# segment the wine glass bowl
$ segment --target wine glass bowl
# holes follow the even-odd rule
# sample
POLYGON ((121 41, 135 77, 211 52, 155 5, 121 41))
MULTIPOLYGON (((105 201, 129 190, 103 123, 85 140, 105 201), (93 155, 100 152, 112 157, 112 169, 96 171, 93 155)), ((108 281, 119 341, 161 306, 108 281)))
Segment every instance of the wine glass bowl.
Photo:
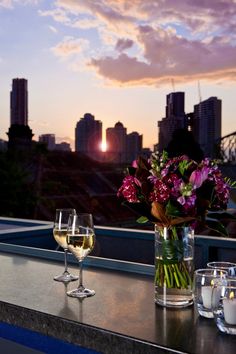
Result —
POLYGON ((67 231, 69 216, 75 214, 76 210, 72 208, 65 208, 61 209, 56 209, 56 213, 54 223, 53 230, 53 234, 54 238, 60 247, 61 246, 64 250, 64 259, 65 267, 64 272, 60 275, 54 277, 54 280, 61 282, 67 282, 74 281, 78 279, 78 276, 75 276, 71 274, 68 270, 67 261, 67 256, 68 246, 66 241, 67 235, 67 231))
POLYGON ((75 235, 70 235, 68 234, 67 238, 68 250, 75 256, 78 261, 82 261, 92 250, 94 247, 94 232, 84 228, 80 227, 80 230, 78 230, 78 234, 76 231, 75 235))
POLYGON ((95 235, 92 214, 86 213, 82 213, 84 214, 70 215, 67 232, 67 241, 68 249, 75 257, 78 260, 80 268, 79 279, 79 284, 78 288, 67 292, 67 296, 82 298, 94 295, 96 291, 85 288, 83 284, 82 271, 82 263, 85 257, 93 250, 95 242, 95 235))

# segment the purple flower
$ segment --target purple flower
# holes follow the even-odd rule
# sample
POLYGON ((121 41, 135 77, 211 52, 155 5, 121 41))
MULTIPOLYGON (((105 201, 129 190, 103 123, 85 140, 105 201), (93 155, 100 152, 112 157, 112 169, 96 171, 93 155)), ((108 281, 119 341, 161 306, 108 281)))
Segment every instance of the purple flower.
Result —
POLYGON ((182 206, 185 214, 187 214, 191 215, 195 214, 196 208, 195 209, 196 200, 196 196, 197 195, 193 194, 190 196, 182 196, 177 199, 177 200, 182 206))
POLYGON ((182 183, 182 179, 178 177, 175 173, 171 174, 170 174, 163 178, 164 183, 168 186, 171 192, 171 195, 175 197, 178 197, 180 193, 180 188, 182 183))
POLYGON ((156 176, 152 175, 148 177, 148 179, 154 186, 155 184, 158 179, 156 176))
POLYGON ((222 177, 218 176, 219 177, 215 178, 216 185, 215 186, 215 197, 212 203, 212 207, 220 210, 226 208, 228 202, 229 196, 229 188, 227 184, 225 182, 222 177))
POLYGON ((183 196, 179 196, 181 197, 177 198, 177 201, 182 205, 184 205, 186 201, 185 202, 185 197, 183 196))
POLYGON ((198 170, 194 170, 191 175, 189 180, 192 184, 194 189, 195 188, 200 188, 204 181, 208 180, 209 168, 205 166, 202 169, 198 170))

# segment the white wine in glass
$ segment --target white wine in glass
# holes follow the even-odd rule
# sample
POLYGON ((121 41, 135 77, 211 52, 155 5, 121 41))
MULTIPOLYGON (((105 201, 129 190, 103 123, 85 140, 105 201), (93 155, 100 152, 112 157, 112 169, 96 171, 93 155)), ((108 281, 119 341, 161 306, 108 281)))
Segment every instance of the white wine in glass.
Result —
POLYGON ((75 214, 76 214, 76 210, 71 208, 65 208, 63 209, 56 209, 55 222, 54 220, 53 234, 55 239, 59 246, 61 246, 64 250, 64 259, 65 267, 64 272, 60 275, 54 277, 54 280, 62 282, 68 282, 73 281, 78 279, 78 276, 75 276, 70 273, 69 273, 68 269, 67 260, 67 256, 68 248, 66 240, 67 235, 67 231, 69 216, 75 214))
POLYGON ((79 286, 75 289, 67 292, 67 296, 82 298, 92 296, 95 294, 95 291, 84 287, 83 282, 83 278, 82 263, 85 257, 93 250, 95 242, 95 237, 93 221, 92 214, 82 213, 83 214, 71 215, 70 216, 68 224, 67 237, 68 250, 74 255, 79 262, 80 269, 79 276, 79 286))

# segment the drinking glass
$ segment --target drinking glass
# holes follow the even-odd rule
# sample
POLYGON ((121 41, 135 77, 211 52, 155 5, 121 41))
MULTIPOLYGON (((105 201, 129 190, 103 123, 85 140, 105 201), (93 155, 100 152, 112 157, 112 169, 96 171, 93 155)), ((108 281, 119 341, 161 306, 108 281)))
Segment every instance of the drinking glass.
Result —
POLYGON ((67 232, 67 242, 69 251, 74 255, 79 262, 79 269, 80 267, 79 276, 79 283, 78 288, 67 292, 67 295, 72 297, 83 298, 95 295, 95 291, 85 288, 83 284, 83 261, 86 256, 93 250, 95 241, 95 235, 94 230, 93 219, 92 214, 86 213, 82 213, 84 214, 70 215, 67 232))
POLYGON ((212 318, 214 317, 212 309, 213 306, 217 306, 220 300, 221 296, 221 291, 218 286, 217 291, 214 290, 218 284, 224 284, 225 279, 227 275, 226 271, 218 269, 212 269, 208 268, 206 269, 199 269, 194 272, 194 300, 198 313, 202 316, 208 318, 212 318))
POLYGON ((228 277, 226 280, 225 284, 218 284, 217 286, 213 291, 213 293, 219 291, 223 294, 219 302, 213 308, 213 312, 216 324, 219 330, 224 333, 236 335, 236 278, 228 277))
POLYGON ((207 267, 213 269, 220 269, 226 271, 230 277, 235 277, 236 279, 236 263, 229 262, 223 261, 216 261, 214 262, 209 262, 207 263, 207 267))
POLYGON ((64 272, 60 275, 54 277, 54 280, 62 282, 67 282, 74 281, 78 279, 78 276, 75 276, 71 274, 68 270, 67 260, 67 256, 68 248, 66 240, 68 222, 70 214, 75 214, 77 210, 70 208, 66 208, 62 209, 56 209, 55 222, 54 220, 53 234, 56 241, 64 250, 64 261, 65 267, 64 272))

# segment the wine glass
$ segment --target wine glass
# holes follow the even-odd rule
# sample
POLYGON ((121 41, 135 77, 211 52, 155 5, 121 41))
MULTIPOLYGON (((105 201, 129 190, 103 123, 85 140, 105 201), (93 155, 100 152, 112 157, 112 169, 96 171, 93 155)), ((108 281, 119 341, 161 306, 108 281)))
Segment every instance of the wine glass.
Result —
POLYGON ((83 262, 84 258, 93 250, 95 241, 95 235, 94 230, 93 219, 92 214, 86 213, 81 213, 83 214, 70 215, 68 224, 67 235, 67 239, 68 249, 76 258, 79 262, 79 269, 80 267, 79 276, 79 283, 78 288, 67 292, 67 295, 72 297, 83 298, 95 295, 95 291, 85 288, 83 284, 83 274, 82 270, 83 262))
POLYGON ((70 273, 69 274, 67 263, 67 256, 68 248, 66 240, 68 222, 70 214, 76 214, 76 210, 72 208, 66 208, 62 209, 56 209, 55 222, 54 220, 53 234, 56 241, 64 250, 64 261, 65 267, 64 272, 60 275, 54 277, 54 280, 62 282, 67 282, 74 281, 78 279, 78 276, 75 276, 70 273))

